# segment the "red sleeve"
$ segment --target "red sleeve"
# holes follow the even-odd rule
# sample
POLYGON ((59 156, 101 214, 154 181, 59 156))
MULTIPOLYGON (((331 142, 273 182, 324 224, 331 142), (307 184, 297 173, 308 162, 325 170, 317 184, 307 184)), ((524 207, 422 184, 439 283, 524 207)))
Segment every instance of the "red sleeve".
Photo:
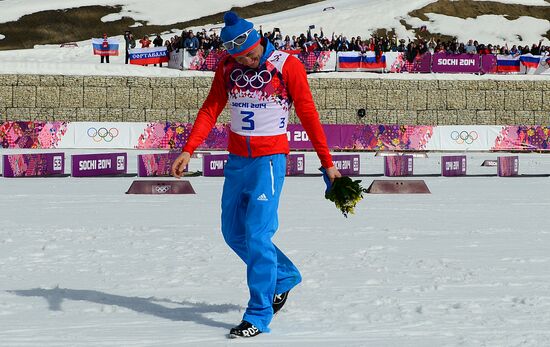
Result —
POLYGON ((207 137, 211 130, 214 126, 219 115, 223 110, 227 102, 228 98, 225 86, 224 73, 225 58, 219 64, 214 77, 211 88, 207 97, 198 113, 188 140, 183 149, 183 151, 193 154, 195 150, 207 137))
POLYGON ((332 159, 328 147, 325 134, 320 122, 318 113, 315 106, 307 79, 305 70, 301 62, 293 56, 289 56, 286 61, 283 68, 283 78, 287 85, 291 97, 295 106, 297 115, 315 149, 323 167, 328 168, 333 166, 332 159))

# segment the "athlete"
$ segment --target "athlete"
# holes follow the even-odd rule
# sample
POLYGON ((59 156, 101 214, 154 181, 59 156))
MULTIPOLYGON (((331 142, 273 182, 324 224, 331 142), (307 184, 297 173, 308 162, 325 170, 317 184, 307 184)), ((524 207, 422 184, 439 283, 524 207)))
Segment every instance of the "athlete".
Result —
POLYGON ((250 298, 241 323, 230 330, 229 337, 252 337, 267 331, 274 314, 282 308, 291 289, 301 282, 301 276, 295 265, 273 244, 271 239, 278 228, 278 205, 286 170, 286 154, 290 153, 286 132, 290 108, 294 104, 298 117, 315 149, 330 181, 342 176, 333 164, 324 133, 312 97, 303 65, 298 59, 284 52, 275 50, 269 41, 261 37, 250 22, 241 18, 234 12, 227 12, 224 17, 225 25, 221 32, 223 45, 229 54, 218 66, 209 94, 199 111, 189 138, 182 152, 172 165, 172 176, 180 178, 194 151, 206 138, 228 101, 230 105, 231 123, 228 145, 229 157, 224 169, 225 180, 223 184, 221 226, 223 237, 228 244, 246 264, 250 298))

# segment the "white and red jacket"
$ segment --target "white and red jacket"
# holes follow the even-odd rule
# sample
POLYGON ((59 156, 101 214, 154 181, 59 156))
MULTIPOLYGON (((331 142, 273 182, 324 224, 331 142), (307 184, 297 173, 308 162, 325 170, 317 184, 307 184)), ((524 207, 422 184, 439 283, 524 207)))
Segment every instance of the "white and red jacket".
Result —
POLYGON ((221 61, 217 69, 209 94, 199 111, 189 138, 182 151, 191 153, 204 141, 215 124, 219 115, 229 100, 231 115, 231 128, 229 136, 228 151, 233 154, 248 157, 255 157, 274 154, 289 154, 289 147, 286 131, 291 106, 294 104, 298 116, 321 161, 322 167, 328 168, 333 166, 326 140, 312 97, 303 65, 298 59, 284 52, 271 49, 267 43, 267 60, 255 70, 239 64, 230 55, 221 61))

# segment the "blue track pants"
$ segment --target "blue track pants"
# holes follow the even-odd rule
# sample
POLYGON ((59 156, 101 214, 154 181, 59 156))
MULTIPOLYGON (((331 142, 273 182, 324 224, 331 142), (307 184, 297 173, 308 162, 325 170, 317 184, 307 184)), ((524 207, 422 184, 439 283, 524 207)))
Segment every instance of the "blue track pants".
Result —
POLYGON ((243 319, 254 325, 262 332, 269 332, 268 326, 273 316, 272 303, 274 295, 282 293, 296 286, 302 280, 299 271, 289 259, 273 244, 271 239, 278 228, 278 217, 277 213, 280 196, 284 181, 286 169, 286 156, 282 154, 271 155, 254 158, 243 157, 230 154, 224 169, 225 180, 223 188, 222 201, 222 231, 224 238, 227 243, 247 265, 247 281, 250 293, 250 299, 243 319))

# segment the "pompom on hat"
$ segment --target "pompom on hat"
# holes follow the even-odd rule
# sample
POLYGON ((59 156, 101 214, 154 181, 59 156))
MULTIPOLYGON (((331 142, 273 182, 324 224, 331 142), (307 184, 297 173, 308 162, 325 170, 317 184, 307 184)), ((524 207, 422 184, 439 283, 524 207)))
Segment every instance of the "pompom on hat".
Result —
POLYGON ((233 44, 233 48, 227 50, 229 54, 236 56, 248 53, 251 50, 257 46, 260 42, 260 35, 253 27, 252 23, 240 17, 233 11, 225 12, 224 18, 225 26, 222 28, 220 36, 223 42, 226 43, 234 40, 241 35, 246 33, 247 31, 251 30, 246 39, 241 45, 233 44))

